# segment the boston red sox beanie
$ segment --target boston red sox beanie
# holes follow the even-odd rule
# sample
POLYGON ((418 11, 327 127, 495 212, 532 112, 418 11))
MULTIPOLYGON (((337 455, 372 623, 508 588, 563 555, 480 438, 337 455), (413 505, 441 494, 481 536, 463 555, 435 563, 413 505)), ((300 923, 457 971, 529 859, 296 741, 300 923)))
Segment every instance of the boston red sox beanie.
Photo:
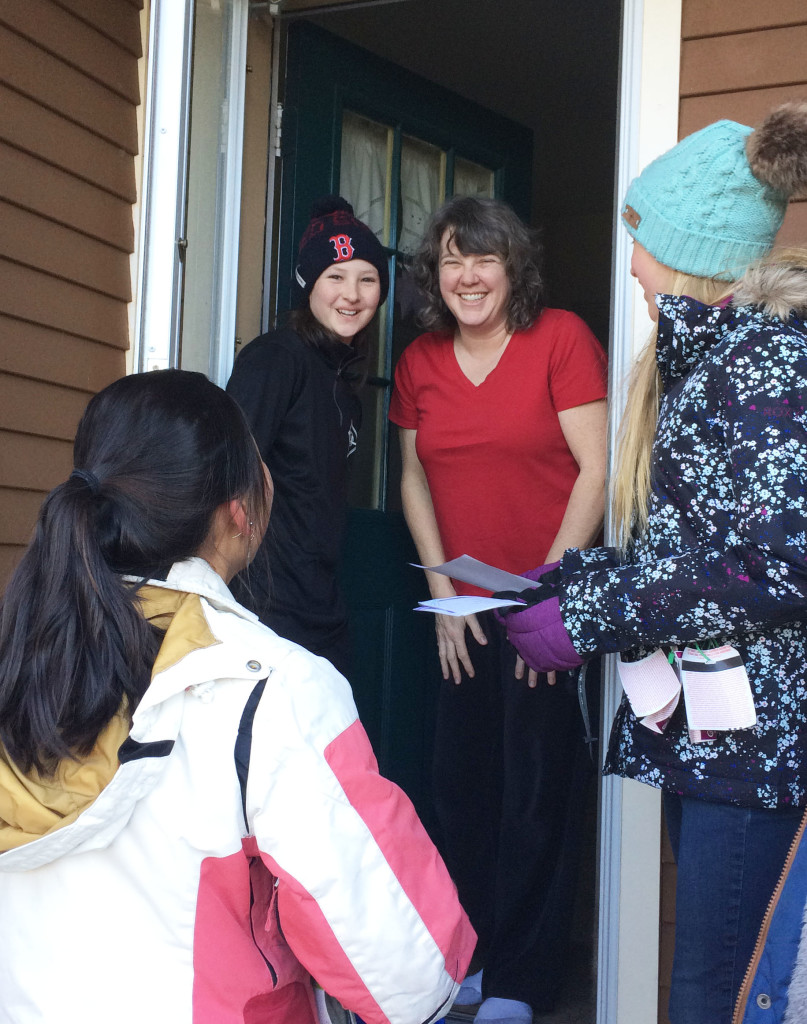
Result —
POLYGON ((365 260, 377 269, 380 280, 380 302, 384 302, 387 296, 389 285, 388 258, 381 244, 370 228, 355 217, 353 208, 343 197, 330 195, 318 200, 313 205, 311 219, 301 239, 294 278, 302 293, 298 293, 299 305, 305 304, 317 279, 330 266, 356 259, 365 260))

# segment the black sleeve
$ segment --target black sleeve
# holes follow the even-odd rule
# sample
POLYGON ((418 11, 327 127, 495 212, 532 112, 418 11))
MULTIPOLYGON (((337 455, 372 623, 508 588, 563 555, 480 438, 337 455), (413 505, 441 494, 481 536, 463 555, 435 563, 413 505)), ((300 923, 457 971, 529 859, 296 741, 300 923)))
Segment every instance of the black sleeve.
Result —
POLYGON ((280 426, 299 395, 304 373, 302 353, 298 353, 271 336, 261 336, 244 348, 237 358, 226 390, 236 401, 243 411, 255 438, 262 457, 265 461, 274 445, 280 426))

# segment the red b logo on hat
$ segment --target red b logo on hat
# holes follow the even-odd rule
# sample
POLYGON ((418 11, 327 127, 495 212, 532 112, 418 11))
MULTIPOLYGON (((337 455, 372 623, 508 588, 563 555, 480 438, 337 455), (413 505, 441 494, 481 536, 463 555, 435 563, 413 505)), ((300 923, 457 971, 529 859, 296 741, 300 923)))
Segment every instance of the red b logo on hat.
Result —
POLYGON ((341 233, 340 235, 331 236, 329 240, 334 246, 336 254, 334 258, 334 262, 348 261, 352 259, 355 251, 350 237, 341 233))

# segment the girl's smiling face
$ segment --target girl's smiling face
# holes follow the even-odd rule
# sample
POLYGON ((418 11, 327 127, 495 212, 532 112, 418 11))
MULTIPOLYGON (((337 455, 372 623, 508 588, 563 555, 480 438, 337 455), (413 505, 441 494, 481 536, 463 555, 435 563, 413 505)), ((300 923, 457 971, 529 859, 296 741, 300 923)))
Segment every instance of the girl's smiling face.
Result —
POLYGON ((317 321, 332 332, 345 344, 349 344, 358 332, 367 326, 375 313, 380 301, 380 279, 377 269, 367 261, 358 259, 335 264, 328 268, 318 277, 309 296, 309 308, 317 321))

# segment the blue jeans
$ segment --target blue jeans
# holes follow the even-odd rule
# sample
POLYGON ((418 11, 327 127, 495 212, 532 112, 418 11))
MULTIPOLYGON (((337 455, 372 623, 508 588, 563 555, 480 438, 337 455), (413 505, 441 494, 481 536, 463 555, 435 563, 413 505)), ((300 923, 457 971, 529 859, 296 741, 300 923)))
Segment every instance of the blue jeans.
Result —
POLYGON ((796 809, 780 810, 748 809, 664 793, 664 809, 677 868, 675 946, 669 1014, 671 1024, 729 1024, 738 995, 768 903, 779 878, 790 845, 797 830, 802 812, 796 809))

